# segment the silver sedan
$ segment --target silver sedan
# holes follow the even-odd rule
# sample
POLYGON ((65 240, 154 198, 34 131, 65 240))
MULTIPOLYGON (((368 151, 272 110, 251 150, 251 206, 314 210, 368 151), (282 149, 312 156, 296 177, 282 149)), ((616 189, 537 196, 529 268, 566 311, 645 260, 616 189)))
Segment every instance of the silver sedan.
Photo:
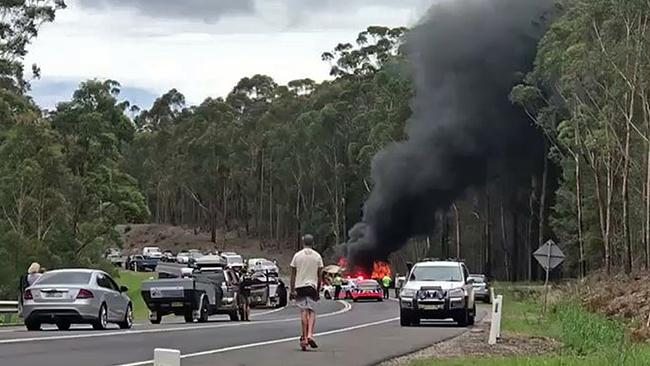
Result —
POLYGON ((117 323, 121 329, 131 329, 133 322, 133 315, 132 302, 125 292, 129 290, 125 286, 120 287, 107 273, 98 270, 82 269, 65 269, 46 272, 32 286, 27 288, 23 294, 23 300, 22 316, 28 330, 39 330, 44 323, 55 324, 61 330, 68 330, 71 324, 91 324, 95 330, 104 330, 109 323, 117 323))

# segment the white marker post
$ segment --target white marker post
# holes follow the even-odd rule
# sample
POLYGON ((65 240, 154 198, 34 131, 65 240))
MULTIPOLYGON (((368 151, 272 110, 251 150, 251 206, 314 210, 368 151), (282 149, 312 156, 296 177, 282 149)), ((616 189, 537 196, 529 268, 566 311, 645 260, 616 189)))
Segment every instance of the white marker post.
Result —
POLYGON ((491 323, 488 344, 493 345, 497 343, 497 341, 500 337, 500 329, 502 310, 502 306, 503 296, 499 294, 493 302, 493 307, 491 317, 491 323))
POLYGON ((181 366, 181 352, 178 350, 158 348, 154 350, 154 363, 153 361, 154 366, 181 366))

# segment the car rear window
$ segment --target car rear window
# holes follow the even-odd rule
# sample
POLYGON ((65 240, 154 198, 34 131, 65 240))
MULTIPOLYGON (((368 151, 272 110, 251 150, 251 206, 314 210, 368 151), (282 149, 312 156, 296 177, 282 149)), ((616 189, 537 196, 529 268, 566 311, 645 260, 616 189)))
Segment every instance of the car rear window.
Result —
POLYGON ((364 281, 366 282, 362 282, 357 285, 361 288, 374 288, 378 287, 378 283, 374 281, 364 281))
POLYGON ((226 259, 229 264, 243 264, 243 260, 241 256, 225 256, 226 259))
POLYGON ((475 283, 484 283, 485 281, 484 277, 480 276, 470 276, 469 279, 473 279, 475 283))
POLYGON ((64 285, 68 284, 75 285, 79 285, 88 284, 90 281, 91 273, 85 272, 46 272, 37 282, 38 285, 46 285, 55 284, 64 285))

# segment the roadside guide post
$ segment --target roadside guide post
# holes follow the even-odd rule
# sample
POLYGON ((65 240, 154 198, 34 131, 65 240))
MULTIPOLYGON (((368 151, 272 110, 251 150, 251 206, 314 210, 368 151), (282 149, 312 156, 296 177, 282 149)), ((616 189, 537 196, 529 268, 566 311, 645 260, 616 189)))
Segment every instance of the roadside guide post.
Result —
POLYGON ((565 260, 565 255, 553 240, 548 240, 545 244, 538 248, 533 254, 533 256, 546 271, 545 282, 544 288, 545 288, 543 313, 545 314, 547 308, 548 286, 550 271, 560 265, 565 260))
POLYGON ((493 345, 497 343, 497 341, 500 337, 500 327, 502 312, 502 308, 503 296, 499 294, 493 302, 492 307, 490 330, 488 341, 488 345, 493 345))
POLYGON ((178 350, 157 348, 154 351, 154 366, 181 366, 181 352, 178 350))

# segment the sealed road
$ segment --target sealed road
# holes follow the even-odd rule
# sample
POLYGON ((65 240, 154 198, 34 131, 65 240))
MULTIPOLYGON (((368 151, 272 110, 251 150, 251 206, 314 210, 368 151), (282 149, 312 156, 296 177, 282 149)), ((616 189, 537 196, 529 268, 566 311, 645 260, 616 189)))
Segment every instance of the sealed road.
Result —
POLYGON ((208 324, 192 324, 176 323, 153 326, 144 324, 127 331, 112 329, 102 332, 87 330, 27 332, 20 329, 6 329, 0 333, 0 359, 3 365, 21 366, 34 365, 63 366, 78 365, 101 366, 118 365, 125 366, 150 365, 154 348, 172 348, 181 350, 183 357, 183 365, 201 366, 224 365, 331 365, 371 365, 388 358, 419 349, 441 340, 461 334, 465 329, 446 322, 424 323, 422 327, 403 328, 398 325, 398 304, 393 301, 378 303, 348 303, 322 300, 319 306, 319 318, 317 326, 319 350, 301 353, 298 348, 297 335, 299 331, 299 322, 296 309, 291 307, 277 311, 258 311, 252 322, 231 322, 222 317, 215 317, 208 324))

